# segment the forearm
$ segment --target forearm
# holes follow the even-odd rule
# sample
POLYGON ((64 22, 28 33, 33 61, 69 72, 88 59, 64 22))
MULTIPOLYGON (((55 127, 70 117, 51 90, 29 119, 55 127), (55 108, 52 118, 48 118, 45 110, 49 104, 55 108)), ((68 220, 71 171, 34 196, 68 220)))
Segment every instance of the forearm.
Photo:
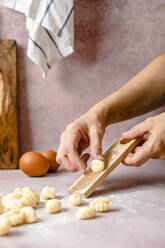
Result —
POLYGON ((97 112, 99 116, 103 119, 106 126, 112 123, 123 121, 146 113, 155 109, 165 104, 165 54, 159 57, 158 57, 127 83, 117 91, 112 94, 97 104, 92 107, 88 112, 97 112))

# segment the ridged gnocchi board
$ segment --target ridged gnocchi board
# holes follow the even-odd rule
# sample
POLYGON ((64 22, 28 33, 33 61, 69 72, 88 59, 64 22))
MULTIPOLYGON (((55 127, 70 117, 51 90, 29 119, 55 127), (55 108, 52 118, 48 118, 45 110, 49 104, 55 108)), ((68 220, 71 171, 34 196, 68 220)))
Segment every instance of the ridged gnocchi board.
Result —
POLYGON ((85 198, 88 198, 94 191, 105 179, 117 166, 119 163, 123 161, 124 157, 132 151, 138 144, 142 139, 142 138, 135 139, 131 140, 127 140, 122 137, 117 140, 117 142, 112 145, 104 154, 105 164, 105 169, 100 173, 93 172, 90 168, 88 169, 86 173, 79 178, 69 189, 69 193, 71 194, 76 193, 80 195, 85 198))

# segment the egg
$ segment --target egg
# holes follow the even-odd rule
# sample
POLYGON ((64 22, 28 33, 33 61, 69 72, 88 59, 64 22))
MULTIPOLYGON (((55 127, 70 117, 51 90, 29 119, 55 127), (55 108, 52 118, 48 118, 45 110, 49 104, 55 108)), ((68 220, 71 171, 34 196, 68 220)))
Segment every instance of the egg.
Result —
POLYGON ((49 168, 48 172, 53 172, 60 166, 56 161, 56 157, 57 153, 54 151, 50 150, 46 150, 41 153, 49 162, 49 168))
POLYGON ((27 152, 22 155, 19 161, 19 165, 21 170, 26 174, 29 176, 34 177, 45 175, 49 168, 49 163, 47 159, 41 154, 37 152, 31 151, 29 152, 27 152))

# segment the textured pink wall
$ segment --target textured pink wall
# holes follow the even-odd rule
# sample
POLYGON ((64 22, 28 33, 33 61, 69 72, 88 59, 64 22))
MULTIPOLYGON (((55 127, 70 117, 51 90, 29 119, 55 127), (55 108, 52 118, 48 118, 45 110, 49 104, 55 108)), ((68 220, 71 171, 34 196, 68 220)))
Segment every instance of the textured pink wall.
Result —
MULTIPOLYGON (((75 44, 76 49, 75 53, 59 62, 51 71, 46 80, 42 78, 41 70, 26 57, 27 34, 25 26, 25 18, 22 14, 0 6, 0 39, 16 39, 18 46, 19 86, 19 98, 20 105, 19 109, 20 139, 20 145, 21 153, 31 149, 40 150, 47 148, 57 149, 59 141, 60 134, 68 123, 72 121, 83 113, 91 106, 121 86, 154 58, 165 51, 165 0, 140 0, 136 1, 128 0, 89 0, 81 1, 75 0, 75 35, 76 39, 75 44)), ((104 141, 104 147, 106 147, 119 136, 122 131, 126 130, 134 124, 144 119, 148 115, 115 125, 108 129, 104 141)))

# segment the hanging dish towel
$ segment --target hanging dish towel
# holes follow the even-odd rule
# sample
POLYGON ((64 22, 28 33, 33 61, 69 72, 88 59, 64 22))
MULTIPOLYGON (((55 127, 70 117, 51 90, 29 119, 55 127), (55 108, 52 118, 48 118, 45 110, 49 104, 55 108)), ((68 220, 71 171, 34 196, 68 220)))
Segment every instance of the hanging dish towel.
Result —
POLYGON ((73 9, 73 0, 0 0, 0 4, 13 9, 21 12, 25 14, 26 18, 26 26, 29 32, 27 52, 28 57, 35 63, 41 67, 44 71, 45 75, 57 61, 66 56, 72 53, 74 49, 74 32, 73 9))

